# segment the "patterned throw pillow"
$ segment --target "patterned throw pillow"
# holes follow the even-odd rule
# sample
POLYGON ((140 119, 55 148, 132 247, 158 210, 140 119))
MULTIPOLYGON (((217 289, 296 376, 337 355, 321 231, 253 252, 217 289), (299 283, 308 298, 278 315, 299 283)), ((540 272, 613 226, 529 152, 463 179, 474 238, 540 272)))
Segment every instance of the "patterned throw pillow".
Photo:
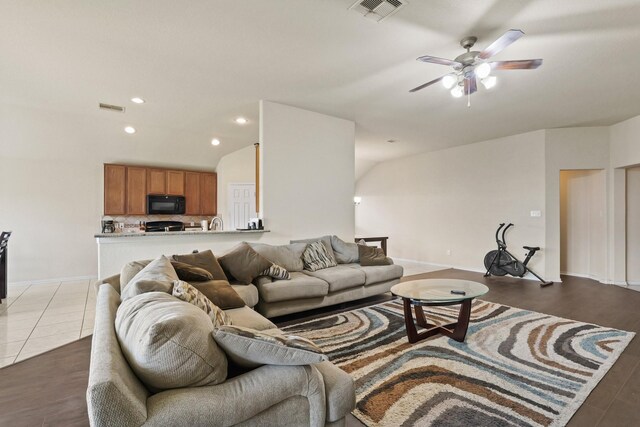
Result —
POLYGON ((336 261, 329 254, 324 244, 319 240, 308 245, 302 257, 304 265, 304 269, 310 271, 315 271, 335 266, 337 265, 336 261))
POLYGON ((285 335, 279 330, 273 330, 259 331, 249 328, 237 326, 222 326, 214 330, 213 335, 215 340, 228 356, 232 360, 239 366, 251 368, 266 364, 271 365, 304 365, 322 362, 329 359, 319 347, 309 340, 295 335, 285 335))
POLYGON ((276 279, 285 280, 290 280, 290 273, 284 268, 276 264, 272 264, 268 269, 261 273, 261 275, 271 277, 276 279))
POLYGON ((174 282, 172 294, 175 297, 181 300, 189 303, 203 310, 212 320, 214 327, 217 327, 225 325, 231 325, 231 320, 227 314, 221 309, 210 301, 206 296, 188 283, 180 280, 174 282))

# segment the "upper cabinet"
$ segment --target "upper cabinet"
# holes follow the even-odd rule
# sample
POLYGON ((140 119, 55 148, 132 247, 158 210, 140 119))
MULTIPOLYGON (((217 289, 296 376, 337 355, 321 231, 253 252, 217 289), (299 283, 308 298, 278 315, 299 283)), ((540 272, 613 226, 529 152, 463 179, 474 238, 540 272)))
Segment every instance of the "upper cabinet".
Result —
POLYGON ((119 215, 126 214, 126 166, 105 164, 104 167, 104 209, 106 215, 119 215))
POLYGON ((217 215, 217 174, 209 172, 204 172, 154 168, 149 168, 142 166, 133 166, 104 164, 104 215, 146 215, 146 195, 151 194, 163 194, 185 196, 186 206, 186 215, 217 215))

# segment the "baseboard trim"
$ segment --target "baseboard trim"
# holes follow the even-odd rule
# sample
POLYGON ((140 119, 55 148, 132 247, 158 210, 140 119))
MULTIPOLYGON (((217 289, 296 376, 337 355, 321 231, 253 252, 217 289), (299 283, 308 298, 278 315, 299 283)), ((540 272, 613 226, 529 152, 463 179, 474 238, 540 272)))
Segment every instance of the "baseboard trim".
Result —
POLYGON ((627 281, 627 285, 630 286, 640 286, 640 281, 627 281))
POLYGON ((604 280, 599 277, 595 275, 578 273, 570 272, 566 272, 560 271, 561 275, 573 276, 574 277, 585 278, 597 281, 604 284, 608 284, 608 281, 604 280))
POLYGON ((44 285, 62 282, 66 282, 86 280, 92 280, 97 279, 97 276, 88 275, 90 276, 77 276, 57 278, 45 279, 33 280, 27 281, 9 282, 8 285, 9 287, 13 286, 28 285, 44 285))

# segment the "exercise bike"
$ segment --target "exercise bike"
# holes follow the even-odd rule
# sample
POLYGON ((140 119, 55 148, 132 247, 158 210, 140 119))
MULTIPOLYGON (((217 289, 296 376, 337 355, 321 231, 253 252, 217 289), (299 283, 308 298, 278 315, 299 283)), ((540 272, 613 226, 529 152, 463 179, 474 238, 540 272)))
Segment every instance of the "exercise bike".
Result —
POLYGON ((528 271, 539 279, 543 288, 554 283, 550 281, 546 281, 533 271, 526 266, 530 260, 540 248, 538 247, 523 246, 528 252, 523 263, 515 258, 507 249, 505 238, 506 231, 514 225, 510 222, 505 228, 505 223, 501 223, 498 228, 495 236, 498 249, 488 252, 484 258, 484 265, 487 270, 484 277, 492 275, 497 276, 505 276, 507 273, 513 276, 522 278, 528 271), (501 239, 499 236, 502 229, 501 239))

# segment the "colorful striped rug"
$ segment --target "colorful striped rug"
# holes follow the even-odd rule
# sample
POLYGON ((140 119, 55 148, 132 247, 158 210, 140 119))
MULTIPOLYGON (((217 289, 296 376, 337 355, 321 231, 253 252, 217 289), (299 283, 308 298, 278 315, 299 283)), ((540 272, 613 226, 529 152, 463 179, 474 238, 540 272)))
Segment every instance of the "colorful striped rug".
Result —
MULTIPOLYGON (((633 338, 633 333, 565 319, 544 314, 477 300, 473 304, 472 318, 465 344, 440 336, 412 344, 407 341, 401 302, 393 301, 334 315, 284 328, 287 332, 310 338, 326 352, 332 361, 352 376, 356 384, 357 406, 353 414, 367 426, 564 426, 633 338)), ((457 320, 458 307, 428 307, 427 318, 440 324, 457 320)))

